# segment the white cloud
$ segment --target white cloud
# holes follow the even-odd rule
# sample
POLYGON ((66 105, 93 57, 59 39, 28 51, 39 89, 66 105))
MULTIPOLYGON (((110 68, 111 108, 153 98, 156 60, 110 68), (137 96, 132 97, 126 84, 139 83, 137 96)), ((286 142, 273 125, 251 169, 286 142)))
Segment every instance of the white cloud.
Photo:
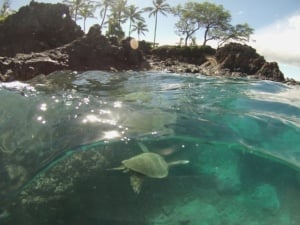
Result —
POLYGON ((261 29, 257 30, 253 36, 253 38, 255 41, 252 45, 256 48, 261 55, 265 56, 266 60, 271 61, 276 61, 280 63, 288 64, 298 66, 300 67, 300 13, 283 19, 261 29))

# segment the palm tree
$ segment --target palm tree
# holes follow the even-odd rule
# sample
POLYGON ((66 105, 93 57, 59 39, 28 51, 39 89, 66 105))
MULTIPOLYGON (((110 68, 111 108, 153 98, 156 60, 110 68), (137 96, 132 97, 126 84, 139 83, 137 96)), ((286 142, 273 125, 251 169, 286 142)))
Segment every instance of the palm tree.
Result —
POLYGON ((95 18, 94 14, 96 7, 91 2, 87 1, 86 1, 79 10, 79 15, 82 16, 82 17, 84 21, 84 30, 85 32, 86 24, 86 19, 89 18, 95 18))
POLYGON ((127 0, 115 0, 115 4, 112 7, 112 15, 116 17, 115 19, 117 20, 118 26, 122 26, 120 25, 125 22, 127 18, 126 18, 125 14, 127 10, 127 0))
POLYGON ((79 9, 80 9, 83 3, 83 0, 63 0, 63 3, 69 6, 70 10, 70 14, 75 17, 74 18, 75 22, 77 22, 79 9))
POLYGON ((122 29, 122 28, 119 24, 119 22, 116 14, 114 17, 113 14, 109 17, 108 22, 108 29, 106 33, 106 36, 111 37, 115 37, 119 40, 122 40, 120 39, 124 38, 125 34, 122 29))
POLYGON ((0 10, 0 21, 5 19, 8 16, 16 12, 10 8, 11 3, 10 0, 4 0, 4 1, 0 10))
POLYGON ((136 21, 141 22, 141 23, 145 22, 144 18, 141 15, 142 11, 137 9, 139 8, 133 5, 130 5, 125 12, 126 17, 129 19, 129 32, 128 36, 130 37, 131 33, 131 30, 132 24, 136 23, 136 21))
POLYGON ((114 0, 101 0, 96 6, 100 8, 100 18, 102 18, 101 22, 100 23, 100 24, 101 30, 105 22, 106 17, 109 7, 113 7, 111 6, 114 5, 116 1, 114 0))
POLYGON ((158 13, 160 13, 164 15, 165 16, 167 16, 167 13, 170 12, 171 12, 171 8, 169 4, 164 2, 167 0, 154 0, 152 1, 153 5, 152 7, 147 7, 146 6, 145 11, 149 11, 149 17, 154 16, 155 18, 155 22, 154 39, 153 44, 155 48, 156 41, 155 43, 156 39, 157 23, 158 13))
POLYGON ((138 35, 138 40, 140 40, 140 36, 141 34, 145 36, 145 32, 148 32, 149 31, 146 24, 145 25, 144 21, 139 21, 135 24, 133 24, 133 28, 132 31, 137 31, 138 35))

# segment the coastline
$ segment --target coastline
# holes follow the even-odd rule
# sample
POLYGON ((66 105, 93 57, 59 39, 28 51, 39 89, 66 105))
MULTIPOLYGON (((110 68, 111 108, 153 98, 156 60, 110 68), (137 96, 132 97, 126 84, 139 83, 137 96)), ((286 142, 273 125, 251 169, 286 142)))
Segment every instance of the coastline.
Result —
POLYGON ((170 46, 163 46, 152 48, 150 43, 139 41, 139 48, 132 48, 132 37, 121 40, 113 37, 109 38, 102 35, 100 25, 93 25, 86 35, 70 17, 67 6, 60 4, 51 4, 31 2, 30 5, 22 7, 17 13, 9 16, 0 23, 0 56, 0 81, 5 82, 18 80, 25 81, 40 75, 46 75, 59 70, 85 71, 89 70, 120 71, 132 70, 139 71, 151 70, 158 71, 166 71, 178 73, 199 73, 210 76, 243 77, 249 77, 264 80, 269 80, 291 84, 300 84, 293 79, 286 79, 280 70, 277 62, 268 62, 251 47, 247 45, 236 43, 230 43, 218 49, 214 49, 209 46, 194 46, 190 47, 170 46), (32 28, 31 24, 36 18, 41 22, 32 28), (62 13, 67 16, 53 19, 53 15, 61 15, 62 13), (25 24, 19 24, 20 18, 25 20, 25 24))

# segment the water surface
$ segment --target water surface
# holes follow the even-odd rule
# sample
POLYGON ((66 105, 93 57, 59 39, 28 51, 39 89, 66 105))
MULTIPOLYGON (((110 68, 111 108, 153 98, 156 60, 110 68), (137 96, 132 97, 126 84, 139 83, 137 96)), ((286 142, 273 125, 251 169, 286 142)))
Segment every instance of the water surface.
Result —
POLYGON ((0 83, 0 171, 2 179, 0 183, 1 210, 0 223, 9 224, 122 224, 213 224, 281 224, 300 224, 300 218, 296 209, 300 207, 299 195, 300 141, 300 87, 267 81, 208 77, 200 75, 147 72, 136 72, 112 73, 96 71, 81 72, 57 72, 45 77, 38 77, 26 83, 0 83), (106 169, 120 165, 122 160, 141 153, 146 149, 163 155, 167 161, 190 160, 189 164, 170 168, 169 175, 166 179, 145 179, 140 195, 136 195, 132 190, 129 183, 130 174, 106 169))

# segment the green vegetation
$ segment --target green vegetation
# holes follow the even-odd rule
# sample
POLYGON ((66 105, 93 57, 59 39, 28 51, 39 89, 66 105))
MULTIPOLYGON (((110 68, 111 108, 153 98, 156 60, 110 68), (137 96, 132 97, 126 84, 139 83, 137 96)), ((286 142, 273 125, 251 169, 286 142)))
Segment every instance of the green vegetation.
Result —
POLYGON ((94 13, 96 9, 94 5, 90 2, 88 2, 84 4, 83 5, 79 10, 79 15, 83 18, 84 24, 84 32, 86 29, 86 22, 87 18, 95 18, 94 13))
POLYGON ((129 20, 129 32, 128 36, 130 37, 132 29, 132 23, 134 26, 135 30, 132 31, 138 30, 138 37, 143 31, 147 31, 147 30, 144 23, 145 23, 145 19, 141 16, 142 11, 138 9, 139 8, 133 5, 130 5, 125 13, 126 16, 129 20))
POLYGON ((115 37, 119 40, 124 38, 125 36, 125 35, 124 31, 123 31, 118 19, 114 17, 110 17, 108 20, 107 25, 108 23, 108 28, 106 34, 106 36, 111 37, 115 37))
POLYGON ((76 23, 78 19, 78 14, 80 9, 82 9, 85 3, 85 1, 83 0, 63 0, 63 3, 69 6, 70 10, 70 14, 74 19, 76 23))
POLYGON ((171 9, 171 8, 169 4, 165 3, 166 0, 153 0, 153 5, 154 6, 145 8, 145 11, 151 12, 149 13, 149 17, 154 16, 155 18, 154 38, 153 45, 154 47, 156 44, 156 35, 157 27, 158 17, 158 13, 160 13, 166 16, 169 11, 170 13, 171 9))
MULTIPOLYGON (((153 44, 154 47, 158 45, 156 41, 157 31, 159 20, 158 15, 161 14, 165 16, 171 14, 179 19, 175 24, 175 33, 180 37, 180 41, 179 45, 189 46, 196 46, 196 38, 200 36, 203 41, 202 45, 206 46, 208 41, 215 40, 219 46, 232 41, 245 42, 249 41, 250 36, 254 31, 247 23, 231 25, 231 14, 222 5, 218 5, 207 1, 203 2, 189 1, 182 5, 180 4, 172 8, 165 0, 152 0, 152 6, 141 8, 134 5, 128 5, 127 0, 63 0, 63 2, 69 6, 71 15, 74 20, 83 19, 84 31, 86 26, 86 20, 89 18, 96 18, 95 14, 98 13, 99 23, 102 32, 105 28, 107 37, 115 37, 119 40, 125 37, 125 33, 123 25, 128 21, 128 36, 132 36, 132 32, 136 32, 139 40, 141 36, 148 32, 147 23, 142 14, 148 14, 149 17, 155 17, 153 44)), ((5 16, 9 7, 9 0, 5 0, 0 13, 0 19, 5 16)))
POLYGON ((10 8, 10 4, 11 4, 10 0, 4 0, 4 1, 1 7, 0 12, 0 22, 2 21, 8 16, 14 13, 16 11, 11 10, 10 8))
POLYGON ((243 23, 245 24, 238 24, 234 26, 228 24, 228 27, 225 28, 227 29, 215 30, 211 33, 213 34, 212 36, 219 40, 219 46, 230 41, 231 40, 235 40, 241 42, 248 42, 250 38, 250 35, 253 34, 254 29, 250 27, 247 23, 243 23))
POLYGON ((175 25, 176 29, 176 33, 181 36, 182 35, 184 36, 184 40, 185 46, 187 46, 188 40, 193 38, 193 36, 196 32, 202 28, 204 29, 203 46, 205 46, 209 40, 217 40, 220 45, 231 40, 244 41, 249 41, 249 36, 253 33, 253 29, 249 27, 248 23, 242 24, 238 24, 234 26, 230 24, 231 19, 231 15, 228 11, 224 9, 222 5, 216 5, 212 3, 208 2, 199 3, 195 2, 187 2, 184 6, 180 5, 177 6, 172 9, 174 15, 179 17, 179 21, 175 25))
POLYGON ((101 20, 100 25, 101 29, 102 29, 105 23, 106 17, 107 17, 107 13, 110 7, 112 7, 113 4, 115 4, 115 0, 101 0, 96 6, 100 8, 100 18, 101 20))
POLYGON ((181 57, 185 57, 203 59, 203 62, 206 61, 206 56, 209 55, 214 55, 216 50, 212 48, 209 46, 183 46, 185 47, 177 46, 169 46, 165 45, 154 49, 152 50, 152 54, 158 55, 162 58, 172 58, 172 57, 176 58, 181 57))
POLYGON ((121 25, 121 24, 125 23, 127 19, 125 13, 127 10, 127 0, 113 0, 115 1, 110 1, 110 14, 108 17, 108 21, 105 23, 105 22, 103 23, 109 25, 108 26, 108 29, 106 33, 107 36, 110 37, 117 37, 119 40, 125 37, 125 33, 122 28, 121 25))
POLYGON ((138 35, 138 40, 140 40, 140 36, 141 34, 144 35, 146 34, 144 33, 149 31, 145 23, 141 21, 137 22, 137 23, 133 25, 132 31, 136 31, 138 35))

